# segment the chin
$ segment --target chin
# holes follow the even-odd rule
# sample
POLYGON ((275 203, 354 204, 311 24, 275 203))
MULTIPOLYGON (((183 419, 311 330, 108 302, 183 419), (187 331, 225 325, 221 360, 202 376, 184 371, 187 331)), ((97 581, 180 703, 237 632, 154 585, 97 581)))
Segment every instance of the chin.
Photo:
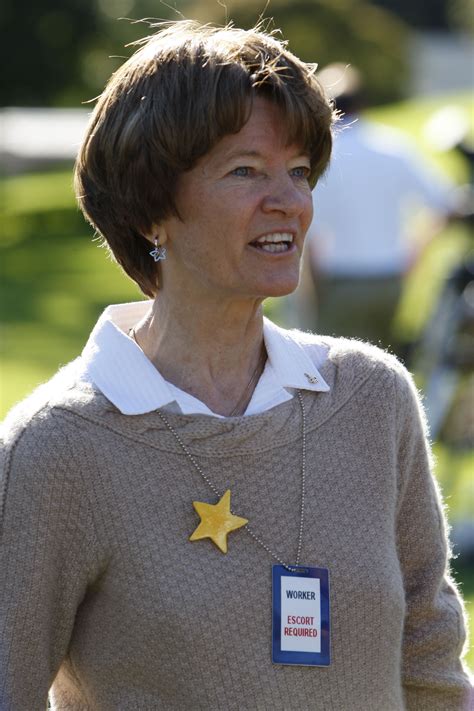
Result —
POLYGON ((299 282, 299 274, 297 278, 288 278, 284 280, 277 280, 269 284, 266 284, 262 290, 264 298, 273 297, 281 297, 289 295, 295 291, 299 282))
POLYGON ((234 294, 238 293, 245 298, 256 299, 265 299, 271 297, 284 297, 294 292, 298 285, 300 276, 299 263, 298 268, 284 269, 268 271, 262 271, 258 274, 254 274, 252 278, 244 280, 238 286, 234 294))

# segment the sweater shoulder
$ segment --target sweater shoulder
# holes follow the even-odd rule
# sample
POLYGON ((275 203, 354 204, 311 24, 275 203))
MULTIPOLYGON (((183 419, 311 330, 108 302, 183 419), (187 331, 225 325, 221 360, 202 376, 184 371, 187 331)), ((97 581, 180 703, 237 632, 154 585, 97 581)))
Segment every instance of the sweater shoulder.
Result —
POLYGON ((387 376, 403 383, 408 384, 412 382, 412 377, 406 368, 395 355, 371 343, 355 339, 351 339, 321 335, 300 331, 295 329, 287 332, 311 357, 316 353, 324 353, 324 361, 330 363, 339 371, 350 372, 356 377, 360 375, 376 376, 387 376))
POLYGON ((74 413, 83 418, 96 418, 109 409, 114 409, 112 404, 89 382, 81 379, 79 358, 62 368, 48 381, 40 385, 29 395, 10 410, 0 428, 2 450, 13 448, 25 437, 33 443, 47 443, 59 429, 63 430, 74 421, 74 413), (72 417, 63 417, 68 412, 72 417))
POLYGON ((56 501, 64 496, 73 497, 80 509, 86 511, 88 506, 82 506, 81 501, 89 499, 86 492, 89 479, 95 476, 95 466, 84 467, 83 455, 90 447, 91 432, 107 408, 114 408, 90 383, 81 380, 77 372, 77 363, 73 362, 63 368, 49 381, 40 386, 30 395, 11 410, 2 425, 0 436, 0 536, 8 527, 8 511, 22 510, 28 500, 36 509, 45 500, 56 501))
POLYGON ((374 374, 380 374, 384 373, 388 375, 403 379, 411 378, 408 371, 398 358, 393 354, 373 344, 355 339, 338 338, 328 337, 323 337, 329 343, 329 358, 341 368, 347 368, 374 372, 374 374))
POLYGON ((330 348, 328 357, 342 373, 351 373, 355 384, 358 380, 368 384, 367 392, 377 399, 385 399, 388 393, 393 393, 393 401, 389 400, 397 415, 398 428, 406 427, 411 428, 420 426, 425 437, 429 437, 429 430, 422 395, 415 383, 413 376, 403 363, 393 354, 372 344, 354 339, 327 338, 330 348))
POLYGON ((396 414, 399 428, 406 422, 411 423, 420 422, 426 435, 428 435, 428 425, 421 394, 418 390, 412 375, 395 355, 373 344, 355 339, 336 338, 295 331, 291 331, 292 335, 310 354, 325 348, 324 362, 319 369, 321 374, 331 388, 338 392, 338 401, 349 400, 357 390, 364 388, 365 403, 383 403, 396 414))
POLYGON ((84 487, 84 467, 80 467, 80 454, 88 445, 89 428, 81 426, 85 418, 74 416, 103 406, 103 396, 95 392, 91 385, 80 380, 77 373, 77 364, 73 362, 63 368, 49 381, 40 386, 30 395, 11 410, 2 424, 0 443, 0 536, 12 525, 12 511, 21 512, 27 507, 39 511, 45 501, 57 501, 64 496, 73 497, 80 510, 84 487))

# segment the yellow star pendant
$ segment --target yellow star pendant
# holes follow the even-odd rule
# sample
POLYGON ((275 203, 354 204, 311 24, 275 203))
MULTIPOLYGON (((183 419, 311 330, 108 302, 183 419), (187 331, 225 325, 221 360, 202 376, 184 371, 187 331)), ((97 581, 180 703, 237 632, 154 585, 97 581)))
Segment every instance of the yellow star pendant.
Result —
POLYGON ((194 501, 193 506, 202 520, 190 537, 189 541, 196 541, 206 538, 210 538, 213 542, 223 553, 227 553, 227 534, 249 523, 247 519, 233 515, 230 510, 230 501, 231 491, 227 490, 216 505, 194 501))

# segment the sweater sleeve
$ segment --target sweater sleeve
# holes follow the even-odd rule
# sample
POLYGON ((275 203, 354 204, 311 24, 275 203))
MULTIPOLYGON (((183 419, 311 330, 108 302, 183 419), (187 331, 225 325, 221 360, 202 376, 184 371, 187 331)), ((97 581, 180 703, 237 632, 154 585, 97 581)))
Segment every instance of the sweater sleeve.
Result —
POLYGON ((5 711, 34 711, 46 708, 48 691, 67 652, 77 610, 88 586, 100 573, 100 559, 87 493, 80 477, 80 470, 74 466, 70 440, 66 427, 60 418, 50 414, 43 417, 39 414, 16 432, 14 427, 6 433, 1 451, 0 487, 0 708, 5 711))
POLYGON ((449 576, 447 533, 439 491, 432 473, 432 460, 427 435, 424 413, 414 385, 409 375, 404 372, 397 376, 398 452, 399 499, 397 517, 397 542, 406 598, 406 612, 402 656, 402 674, 407 711, 465 711, 468 707, 470 683, 460 659, 465 638, 464 618, 462 604, 455 585, 449 576))

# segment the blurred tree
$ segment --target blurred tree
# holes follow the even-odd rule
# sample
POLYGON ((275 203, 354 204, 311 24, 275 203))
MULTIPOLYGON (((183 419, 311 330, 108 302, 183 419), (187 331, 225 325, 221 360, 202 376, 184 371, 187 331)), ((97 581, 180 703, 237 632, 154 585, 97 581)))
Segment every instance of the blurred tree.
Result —
POLYGON ((85 2, 81 0, 24 0, 20 3, 10 0, 4 0, 0 14, 2 36, 3 68, 0 81, 1 105, 46 105, 59 99, 68 85, 76 86, 79 94, 88 86, 81 74, 81 55, 94 42, 94 37, 103 31, 103 18, 95 2, 85 2))
POLYGON ((447 12, 449 21, 452 27, 474 35, 474 5, 473 0, 451 0, 448 5, 447 12))
MULTIPOLYGON (((140 18, 177 19, 181 16, 220 23, 227 21, 223 2, 204 0, 169 0, 169 4, 151 0, 25 0, 20 3, 9 0, 4 0, 0 13, 4 58, 1 65, 10 67, 1 76, 1 105, 44 105, 78 106, 100 93, 108 77, 133 50, 125 45, 149 33, 148 24, 136 24, 119 18, 140 18), (179 10, 170 6, 172 1, 179 10)), ((275 18, 275 27, 281 28, 292 49, 306 61, 317 61, 320 66, 336 60, 358 65, 365 74, 370 98, 376 103, 393 100, 404 95, 407 72, 405 44, 408 29, 390 13, 363 0, 272 0, 265 14, 275 18)), ((228 6, 228 18, 245 27, 253 26, 265 8, 265 0, 256 6, 255 0, 224 0, 228 6)))
MULTIPOLYGON (((0 106, 42 106, 55 105, 76 107, 100 93, 106 80, 124 58, 132 53, 124 48, 125 44, 147 34, 148 28, 135 26, 129 21, 118 21, 126 16, 133 19, 156 15, 158 9, 162 18, 177 17, 176 13, 156 0, 40 0, 20 0, 4 0, 0 7, 0 30, 2 37, 2 53, 1 66, 9 68, 0 75, 0 106)), ((187 0, 179 4, 187 6, 187 0)))
POLYGON ((473 17, 474 13, 471 0, 432 0, 428 2, 425 0, 373 0, 374 3, 393 12, 409 24, 417 29, 436 30, 449 30, 452 26, 456 27, 457 25, 455 17, 456 11, 453 6, 464 4, 465 14, 466 19, 470 18, 470 23, 472 28, 473 17))
POLYGON ((227 0, 225 9, 220 4, 210 5, 207 0, 197 0, 193 8, 194 16, 204 21, 224 22, 228 19, 234 21, 235 25, 247 28, 253 26, 259 17, 259 11, 265 11, 264 15, 274 18, 274 26, 281 29, 284 38, 288 40, 290 49, 305 61, 318 63, 319 68, 335 60, 358 66, 366 79, 368 99, 370 103, 384 103, 400 98, 406 94, 408 71, 408 54, 407 49, 408 27, 391 13, 362 0, 292 0, 274 0, 266 7, 263 0, 260 9, 254 0, 227 0))

